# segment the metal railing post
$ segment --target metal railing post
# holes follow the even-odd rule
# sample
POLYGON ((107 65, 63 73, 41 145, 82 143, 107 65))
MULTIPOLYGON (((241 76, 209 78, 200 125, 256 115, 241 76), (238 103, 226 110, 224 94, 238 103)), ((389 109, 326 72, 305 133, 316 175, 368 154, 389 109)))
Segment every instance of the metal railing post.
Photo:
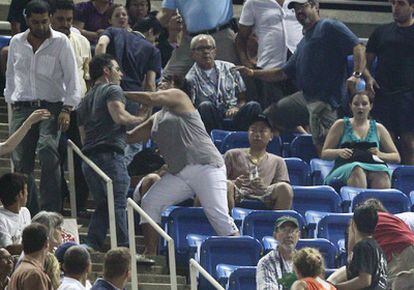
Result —
POLYGON ((216 289, 221 290, 225 290, 205 269, 195 260, 192 257, 189 262, 190 262, 190 274, 191 290, 196 290, 197 288, 197 278, 196 276, 197 272, 198 272, 208 280, 216 289))
POLYGON ((197 271, 195 267, 191 261, 190 259, 190 280, 191 290, 197 290, 197 271))
POLYGON ((138 290, 138 277, 137 273, 136 254, 135 232, 134 211, 134 210, 129 203, 127 203, 128 223, 129 244, 131 259, 131 282, 132 290, 138 290))
POLYGON ((170 277, 171 289, 177 290, 177 281, 175 256, 175 250, 174 241, 171 237, 168 241, 168 251, 169 259, 170 277), (173 286, 174 284, 174 288, 173 286))
POLYGON ((113 190, 113 186, 112 179, 111 181, 110 179, 106 181, 107 193, 108 208, 109 220, 110 240, 111 245, 111 249, 113 249, 117 247, 117 242, 116 225, 115 212, 114 197, 113 190))
POLYGON ((77 218, 77 214, 76 195, 75 182, 74 161, 74 157, 72 145, 68 143, 67 153, 67 157, 69 174, 69 189, 70 197, 71 213, 71 217, 73 218, 77 218))
MULTIPOLYGON (((8 122, 9 136, 10 136, 12 132, 11 131, 11 126, 13 111, 10 103, 7 103, 8 122)), ((15 171, 14 164, 11 157, 10 158, 10 166, 11 172, 13 172, 15 171)))

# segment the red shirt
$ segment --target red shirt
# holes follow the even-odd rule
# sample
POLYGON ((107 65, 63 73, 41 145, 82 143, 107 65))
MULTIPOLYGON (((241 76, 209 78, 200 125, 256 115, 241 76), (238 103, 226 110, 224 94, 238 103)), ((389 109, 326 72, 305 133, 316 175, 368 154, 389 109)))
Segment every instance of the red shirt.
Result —
POLYGON ((406 224, 399 218, 389 213, 382 212, 378 212, 378 222, 375 230, 374 237, 382 249, 386 256, 388 263, 392 258, 392 254, 399 254, 407 247, 414 244, 414 234, 410 230, 406 224))

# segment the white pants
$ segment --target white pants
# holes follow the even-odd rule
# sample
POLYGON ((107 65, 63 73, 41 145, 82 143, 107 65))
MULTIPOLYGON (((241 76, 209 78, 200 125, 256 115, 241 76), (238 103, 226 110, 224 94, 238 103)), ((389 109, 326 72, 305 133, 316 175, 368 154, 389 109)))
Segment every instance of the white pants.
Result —
MULTIPOLYGON (((197 195, 209 221, 218 235, 223 235, 223 236, 235 234, 238 230, 233 220, 228 213, 226 170, 225 166, 218 168, 208 165, 188 165, 178 173, 174 175, 169 173, 166 174, 150 188, 143 198, 141 205, 145 212, 157 223, 161 223, 161 214, 167 207, 181 202, 196 195, 197 195)), ((147 222, 141 219, 141 224, 147 222)))

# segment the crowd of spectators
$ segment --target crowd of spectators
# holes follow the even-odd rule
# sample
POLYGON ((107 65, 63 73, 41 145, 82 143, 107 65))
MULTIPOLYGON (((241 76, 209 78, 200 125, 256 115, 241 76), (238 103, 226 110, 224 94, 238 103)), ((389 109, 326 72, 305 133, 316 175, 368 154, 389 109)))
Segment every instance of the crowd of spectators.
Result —
MULTIPOLYGON (((269 209, 292 209, 293 193, 285 161, 280 157, 266 151, 270 140, 287 132, 310 133, 319 158, 336 161, 325 181, 326 185, 335 180, 354 187, 387 189, 391 187, 391 171, 386 163, 414 164, 414 137, 411 119, 414 114, 414 0, 390 0, 394 22, 378 27, 365 45, 343 22, 320 17, 318 0, 245 0, 239 22, 234 19, 231 0, 191 1, 163 0, 161 11, 151 11, 151 0, 127 0, 124 6, 110 0, 91 0, 75 4, 70 0, 12 0, 8 17, 13 35, 9 45, 1 49, 0 74, 5 77, 4 99, 11 105, 11 136, 0 145, 0 155, 10 153, 16 173, 5 174, 0 179, 0 289, 18 290, 33 289, 123 289, 129 277, 130 263, 126 211, 127 191, 132 190, 134 198, 155 222, 160 223, 163 209, 194 197, 194 205, 203 207, 207 217, 217 234, 227 236, 240 234, 229 212, 243 199, 259 200, 269 209), (62 211, 68 190, 64 176, 67 139, 71 139, 113 182, 118 249, 110 250, 105 257, 103 278, 91 285, 87 278, 92 268, 90 252, 103 250, 109 223, 108 203, 105 183, 87 163, 75 158, 75 182, 79 213, 85 212, 89 192, 95 201, 87 236, 80 246, 74 243, 74 237, 64 231, 62 211), (127 168, 149 139, 155 142, 158 154, 166 164, 158 170, 149 172, 136 187, 131 183, 127 168), (209 137, 213 129, 248 131, 249 147, 230 150, 222 155, 209 137), (35 156, 40 160, 40 182, 38 191, 34 176, 35 156), (350 76, 346 72, 348 55, 353 57, 353 71, 350 76)), ((369 200, 355 209, 349 228, 348 264, 324 281, 324 259, 316 249, 295 250, 301 231, 297 219, 285 216, 276 220, 273 235, 279 245, 258 262, 256 289, 412 289, 414 249, 413 221, 409 215, 393 215, 387 212, 377 200, 369 200)), ((146 253, 137 257, 138 262, 155 263, 146 256, 157 255, 158 233, 145 220, 141 220, 146 253)))

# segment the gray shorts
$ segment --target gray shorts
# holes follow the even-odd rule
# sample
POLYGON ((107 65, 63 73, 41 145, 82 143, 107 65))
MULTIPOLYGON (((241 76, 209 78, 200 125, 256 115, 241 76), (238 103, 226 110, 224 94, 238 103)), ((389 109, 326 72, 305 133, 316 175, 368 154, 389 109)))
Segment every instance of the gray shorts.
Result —
POLYGON ((330 128, 337 119, 337 112, 335 108, 332 108, 332 106, 322 101, 307 101, 307 106, 309 113, 309 123, 312 135, 313 143, 316 145, 323 145, 328 132, 330 128))

